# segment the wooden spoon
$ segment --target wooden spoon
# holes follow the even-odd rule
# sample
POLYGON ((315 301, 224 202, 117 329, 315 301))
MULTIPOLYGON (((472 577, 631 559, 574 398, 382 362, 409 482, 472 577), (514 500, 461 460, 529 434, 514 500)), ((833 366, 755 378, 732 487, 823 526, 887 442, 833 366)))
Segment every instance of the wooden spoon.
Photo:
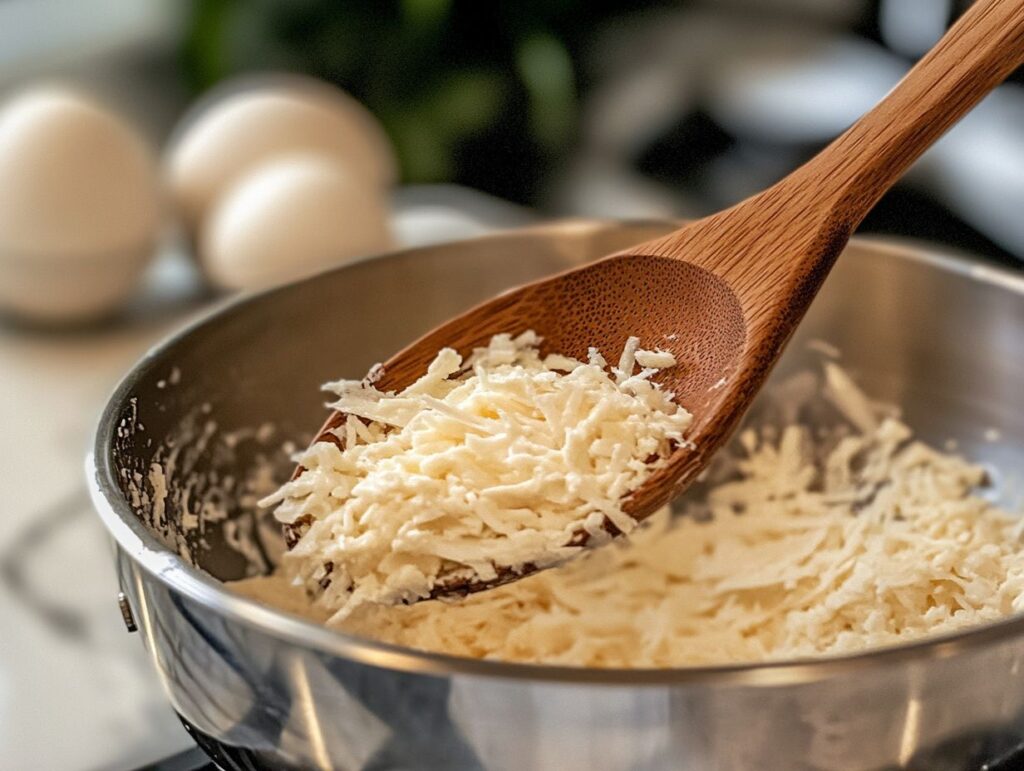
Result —
MULTIPOLYGON (((623 501, 623 510, 640 521, 675 497, 694 479, 733 430, 755 396, 851 234, 881 196, 928 146, 1024 61, 1024 0, 978 0, 933 48, 882 101, 817 156, 769 189, 731 208, 688 225, 668 235, 578 268, 508 291, 437 327, 387 361, 376 385, 381 390, 401 390, 420 376, 442 347, 450 347, 464 354, 502 332, 517 334, 531 328, 543 336, 546 349, 585 360, 590 345, 606 353, 620 351, 629 335, 639 335, 643 345, 672 351, 681 365, 661 372, 655 379, 695 416, 688 438, 694 447, 678 447, 663 465, 623 501)), ((439 582, 434 597, 489 588, 534 571, 534 565, 525 565, 488 583, 466 583, 464 579, 439 582)), ((344 420, 335 413, 323 428, 317 440, 338 441, 329 431, 344 420)), ((288 533, 293 542, 303 528, 301 522, 288 533)), ((872 297, 863 297, 864 313, 871 313, 872 297)), ((581 531, 572 543, 584 544, 588 538, 581 531)))

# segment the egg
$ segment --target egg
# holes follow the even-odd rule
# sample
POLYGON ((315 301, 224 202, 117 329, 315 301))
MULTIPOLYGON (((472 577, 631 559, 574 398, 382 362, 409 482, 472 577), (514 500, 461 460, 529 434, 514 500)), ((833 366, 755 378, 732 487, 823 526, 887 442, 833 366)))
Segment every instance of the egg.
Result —
POLYGON ((103 315, 122 302, 132 290, 153 251, 159 227, 161 210, 156 167, 146 143, 129 125, 85 95, 57 87, 42 87, 16 95, 0 109, 0 310, 41 322, 63 322, 103 315))
POLYGON ((382 191, 357 177, 332 157, 305 154, 279 157, 253 169, 234 184, 219 200, 203 221, 199 242, 203 266, 212 282, 226 289, 255 289, 297 278, 356 257, 388 249, 392 244, 388 226, 388 210, 382 191))
POLYGON ((214 91, 184 118, 168 152, 167 169, 169 188, 187 231, 194 235, 204 214, 224 191, 248 171, 274 157, 286 153, 309 152, 331 157, 344 167, 362 184, 375 189, 385 189, 395 180, 396 164, 391 144, 373 115, 346 93, 320 81, 300 76, 281 76, 230 83, 214 91))

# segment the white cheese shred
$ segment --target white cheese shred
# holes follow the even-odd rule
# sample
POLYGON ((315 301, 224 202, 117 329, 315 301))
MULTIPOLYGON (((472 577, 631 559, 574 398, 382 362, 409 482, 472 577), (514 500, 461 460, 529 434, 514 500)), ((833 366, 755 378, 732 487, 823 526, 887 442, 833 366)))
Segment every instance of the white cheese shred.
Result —
POLYGON ((601 354, 591 348, 588 364, 556 353, 541 358, 538 335, 530 331, 518 336, 498 335, 463 361, 455 351, 444 348, 417 381, 400 393, 383 393, 367 382, 341 381, 325 386, 338 397, 328 406, 349 416, 333 433, 343 443, 319 442, 297 457, 305 472, 264 501, 283 524, 302 524, 305 532, 282 561, 285 573, 339 623, 364 603, 388 605, 428 598, 438 582, 454 573, 491 581, 503 570, 521 571, 523 565, 551 566, 577 554, 582 547, 566 545, 579 532, 606 539, 605 521, 628 533, 636 522, 621 509, 621 499, 641 484, 682 441, 692 416, 649 378, 658 369, 676 365, 672 354, 639 350, 639 338, 629 338, 616 369, 610 373, 601 354))

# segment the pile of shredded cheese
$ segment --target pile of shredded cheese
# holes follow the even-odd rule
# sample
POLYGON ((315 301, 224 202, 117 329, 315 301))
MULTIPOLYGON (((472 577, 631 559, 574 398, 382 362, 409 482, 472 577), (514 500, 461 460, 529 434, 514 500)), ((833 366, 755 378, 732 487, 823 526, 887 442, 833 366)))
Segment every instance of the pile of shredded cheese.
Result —
POLYGON ((302 523, 304 533, 283 560, 284 572, 339 623, 363 603, 389 604, 426 598, 438 582, 493 581, 503 569, 519 572, 527 562, 544 568, 575 555, 582 547, 567 545, 578 532, 588 533, 592 543, 607 539, 606 521, 625 534, 637 523, 621 509, 621 499, 641 484, 682 439, 692 417, 650 379, 658 369, 676 365, 671 353, 639 350, 639 339, 630 337, 617 367, 610 368, 595 348, 586 363, 556 354, 541 357, 538 336, 528 331, 517 337, 498 335, 464 361, 453 349, 443 349, 420 379, 400 393, 383 393, 365 382, 343 381, 326 386, 338 396, 330 407, 348 416, 336 431, 342 447, 326 440, 315 444, 297 459, 306 471, 264 501, 283 523, 302 523))
MULTIPOLYGON (((663 667, 788 659, 860 651, 969 627, 1024 610, 1024 567, 1020 521, 987 501, 977 491, 986 480, 982 468, 914 440, 907 427, 859 393, 839 367, 828 364, 824 392, 846 417, 843 425, 827 433, 796 425, 746 430, 733 445, 731 469, 699 505, 692 504, 673 519, 664 511, 622 543, 611 544, 566 565, 454 603, 426 602, 408 607, 363 607, 339 626, 348 632, 415 648, 477 658, 596 667, 663 667)), ((243 583, 242 592, 318 617, 278 576, 243 583)))

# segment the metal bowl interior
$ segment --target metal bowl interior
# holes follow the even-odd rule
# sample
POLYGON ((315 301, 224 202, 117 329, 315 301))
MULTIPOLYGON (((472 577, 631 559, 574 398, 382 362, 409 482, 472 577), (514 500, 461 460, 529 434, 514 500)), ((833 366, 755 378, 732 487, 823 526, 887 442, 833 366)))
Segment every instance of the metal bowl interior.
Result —
MULTIPOLYGON (((671 229, 671 224, 578 221, 392 254, 229 303, 200 319, 149 352, 118 386, 101 419, 91 462, 94 494, 103 517, 122 546, 165 581, 256 623, 278 625, 281 631, 297 631, 282 615, 225 592, 218 583, 244 576, 248 561, 225 543, 221 528, 213 525, 181 555, 169 550, 165 531, 155 534, 152 488, 147 478, 135 489, 146 500, 134 501, 125 476, 146 474, 161 443, 180 441, 182 422, 201 420, 221 435, 238 436, 266 423, 275 427, 266 444, 239 442, 227 464, 212 451, 190 467, 194 472, 215 465, 219 475, 243 475, 255 456, 271 455, 287 439, 303 443, 325 415, 319 385, 339 377, 356 378, 407 341, 468 305, 503 289, 594 258, 671 229)), ((1024 379, 1024 279, 1004 271, 907 247, 854 239, 774 372, 774 380, 815 365, 806 342, 820 339, 840 349, 844 363, 872 397, 899 405, 919 436, 939 446, 952 440, 967 456, 987 464, 1002 482, 1024 469, 1024 413, 1019 408, 1024 379)), ((330 631, 328 650, 351 652, 359 642, 330 631)), ((158 515, 179 530, 182 512, 169 507, 158 515)), ((308 644, 326 642, 307 628, 299 632, 308 644)), ((288 459, 279 452, 280 469, 288 469, 288 459)), ((1015 484, 1000 485, 1012 499, 1015 484)))
MULTIPOLYGON (((220 582, 243 576, 247 564, 221 521, 184 536, 182 507, 162 500, 155 485, 186 484, 186 479, 152 479, 152 464, 189 435, 201 450, 179 456, 178 470, 242 479, 255 460, 276 458, 284 472, 288 461, 278 450, 283 439, 305 442, 325 416, 319 385, 328 380, 358 376, 410 339, 475 302, 516 284, 592 259, 668 231, 672 222, 616 223, 577 221, 403 252, 350 265, 301 282, 232 302, 191 325, 151 351, 120 383, 102 416, 88 470, 93 501, 118 544, 120 578, 178 711, 219 741, 265 744, 263 721, 253 728, 251 700, 233 712, 226 704, 243 690, 269 702, 296 694, 293 667, 364 668, 378 678, 440 678, 453 684, 487 682, 488 694, 540 686, 559 699, 576 700, 576 689, 647 689, 635 699, 714 699, 686 713, 687 731, 706 731, 763 703, 769 690, 782 710, 809 705, 846 711, 874 704, 876 722, 844 738, 854 750, 870 736, 878 765, 913 754, 978 722, 1024 725, 1024 618, 1014 618, 956 635, 857 655, 773 664, 663 670, 595 670, 485 662, 417 652, 343 635, 236 596, 220 582), (185 680, 210 655, 221 662, 204 672, 206 688, 219 687, 218 716, 185 680), (999 683, 1001 703, 987 712, 974 709, 990 683, 999 683), (905 723, 914 709, 932 724, 907 739, 905 723), (939 703, 952 687, 962 690, 961 702, 939 703), (251 429, 266 422, 276 429, 261 440, 251 429), (276 681, 254 663, 272 658, 276 681)), ((1024 468, 1024 335, 1024 280, 1007 272, 915 248, 854 239, 773 375, 774 380, 812 365, 806 342, 820 338, 842 350, 843 362, 872 397, 902 405, 907 420, 923 438, 938 444, 954 439, 962 451, 1007 478, 1024 468)), ((321 727, 304 725, 290 754, 281 749, 282 717, 273 756, 307 763, 321 727)), ((774 745, 780 769, 817 734, 801 727, 774 745)), ((321 696, 330 711, 359 690, 349 680, 342 691, 321 696)), ((707 758, 721 757, 723 737, 702 743, 707 758)), ((227 524, 250 515, 226 500, 227 524)), ((760 753, 781 720, 772 727, 750 749, 760 753)), ((743 768, 709 761, 696 767, 743 768)), ((637 707, 632 695, 622 714, 637 707)), ((345 766, 331 751, 330 764, 345 766)))

